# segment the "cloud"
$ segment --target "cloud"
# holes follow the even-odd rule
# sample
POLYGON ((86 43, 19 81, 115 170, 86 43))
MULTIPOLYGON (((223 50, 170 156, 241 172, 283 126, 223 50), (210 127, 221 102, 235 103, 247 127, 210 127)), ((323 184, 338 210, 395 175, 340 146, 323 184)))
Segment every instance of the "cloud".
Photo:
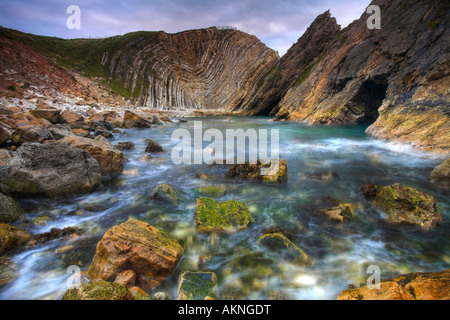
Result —
POLYGON ((157 31, 162 30, 171 33, 192 29, 205 28, 212 26, 233 26, 242 31, 255 35, 268 46, 284 54, 291 45, 298 39, 317 16, 329 9, 343 27, 347 25, 355 19, 359 18, 369 4, 370 0, 343 0, 339 1, 329 0, 202 0, 125 0, 121 1, 91 0, 30 0, 26 1, 8 0, 2 0, 0 4, 0 25, 30 33, 41 34, 66 38, 83 37, 103 37, 141 30, 157 31), (80 30, 70 30, 66 28, 67 7, 74 4, 81 8, 82 25, 80 30))

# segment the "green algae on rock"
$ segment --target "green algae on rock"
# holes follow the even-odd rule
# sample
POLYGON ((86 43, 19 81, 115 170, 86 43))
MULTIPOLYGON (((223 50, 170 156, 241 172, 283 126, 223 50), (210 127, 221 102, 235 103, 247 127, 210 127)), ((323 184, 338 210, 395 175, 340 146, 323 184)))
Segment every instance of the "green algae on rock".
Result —
POLYGON ((101 280, 83 284, 78 288, 72 288, 67 290, 62 299, 63 300, 132 300, 134 299, 132 295, 127 288, 123 285, 117 284, 101 280))
POLYGON ((278 250, 283 250, 285 254, 286 258, 298 262, 302 264, 312 264, 313 260, 300 248, 290 240, 281 232, 274 233, 269 233, 265 234, 258 239, 258 242, 263 245, 278 252, 278 250))
POLYGON ((205 186, 207 187, 203 187, 195 188, 194 191, 195 192, 203 196, 214 198, 216 198, 224 196, 226 193, 226 187, 224 186, 205 186))
POLYGON ((197 198, 197 210, 196 214, 197 230, 200 232, 233 232, 240 229, 245 229, 249 224, 254 222, 250 211, 245 203, 234 200, 230 200, 223 202, 219 202, 211 198, 203 197, 197 198))
POLYGON ((170 186, 166 184, 161 184, 157 186, 156 186, 151 193, 150 197, 157 200, 171 203, 175 205, 178 204, 178 199, 177 192, 170 186))
POLYGON ((181 273, 179 280, 177 292, 177 300, 206 300, 204 299, 212 300, 210 299, 217 300, 219 297, 216 273, 210 272, 195 272, 186 270, 181 273))
POLYGON ((31 235, 26 231, 16 227, 6 224, 0 224, 0 254, 5 252, 16 248, 23 244, 29 239, 31 235))
POLYGON ((236 177, 236 176, 253 181, 259 181, 265 183, 282 183, 286 181, 287 177, 287 163, 284 159, 280 159, 277 164, 274 159, 267 163, 263 163, 263 162, 259 160, 254 164, 250 163, 240 164, 235 164, 229 168, 225 175, 228 177, 236 177), (261 171, 263 169, 269 171, 263 175, 261 171))
POLYGON ((410 224, 419 226, 426 230, 433 228, 442 222, 442 217, 438 210, 438 204, 434 198, 430 195, 408 187, 404 187, 400 184, 396 183, 382 188, 377 193, 374 201, 375 205, 383 211, 387 216, 388 223, 410 224))

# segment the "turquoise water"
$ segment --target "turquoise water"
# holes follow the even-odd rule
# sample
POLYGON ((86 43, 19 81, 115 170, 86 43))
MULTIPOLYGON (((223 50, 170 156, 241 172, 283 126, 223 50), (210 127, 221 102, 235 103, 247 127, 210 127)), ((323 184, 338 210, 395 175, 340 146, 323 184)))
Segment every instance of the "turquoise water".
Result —
POLYGON ((213 271, 217 273, 222 298, 257 299, 333 299, 350 284, 365 283, 368 276, 366 270, 369 265, 379 265, 382 279, 407 272, 438 271, 450 267, 449 233, 450 229, 449 196, 444 190, 429 182, 428 177, 433 168, 442 162, 442 158, 417 152, 405 145, 390 144, 372 139, 364 133, 366 127, 312 127, 301 123, 271 122, 266 117, 246 118, 234 117, 230 122, 223 118, 202 118, 204 128, 231 129, 280 129, 280 155, 288 164, 288 181, 283 185, 272 186, 225 178, 226 166, 174 165, 170 159, 170 152, 157 154, 149 161, 144 161, 145 137, 157 141, 169 152, 176 143, 169 140, 175 128, 193 128, 193 121, 149 129, 133 129, 117 135, 111 142, 131 141, 136 144, 135 150, 124 152, 127 160, 123 175, 114 180, 108 180, 94 193, 56 199, 24 199, 18 202, 26 209, 27 218, 48 216, 52 219, 47 225, 34 228, 33 233, 45 232, 54 227, 78 226, 84 230, 84 236, 77 239, 52 241, 41 247, 18 254, 14 258, 21 275, 13 282, 0 290, 0 299, 60 299, 67 288, 67 266, 78 264, 83 272, 88 269, 98 241, 109 228, 131 217, 145 221, 174 235, 186 250, 180 263, 171 276, 167 278, 161 289, 174 298, 178 273, 184 269, 213 271), (374 209, 359 193, 359 186, 369 182, 384 185, 398 182, 433 195, 439 203, 444 223, 433 231, 425 232, 409 226, 392 226, 385 223, 380 212, 374 209), (229 235, 196 234, 194 220, 197 193, 192 189, 211 185, 226 185, 227 193, 217 200, 233 199, 246 202, 256 222, 246 230, 229 235), (303 267, 282 259, 278 254, 258 245, 257 240, 264 230, 275 225, 290 233, 297 244, 316 261, 314 265, 303 267), (330 195, 341 202, 355 204, 356 218, 345 224, 332 223, 313 213, 317 200, 330 195), (154 201, 150 197, 151 190, 160 183, 168 183, 180 192, 181 200, 178 207, 154 201), (318 171, 335 172, 340 178, 328 181, 308 180, 307 175, 318 171), (198 174, 207 174, 208 180, 201 180, 198 174))

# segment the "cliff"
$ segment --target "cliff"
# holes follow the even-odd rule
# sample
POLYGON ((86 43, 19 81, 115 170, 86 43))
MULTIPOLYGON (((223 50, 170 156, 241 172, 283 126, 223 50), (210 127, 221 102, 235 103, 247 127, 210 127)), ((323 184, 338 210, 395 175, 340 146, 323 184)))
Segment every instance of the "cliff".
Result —
MULTIPOLYGON (((78 39, 68 40, 36 36, 2 28, 0 32, 0 44, 19 57, 24 50, 31 52, 36 56, 44 56, 54 64, 61 79, 68 72, 76 78, 85 77, 98 80, 113 92, 134 102, 136 106, 163 109, 217 109, 230 110, 236 108, 244 97, 255 89, 255 85, 260 79, 279 59, 278 54, 264 45, 255 37, 236 30, 211 28, 207 29, 187 31, 175 34, 169 34, 162 32, 136 32, 104 39, 78 39)), ((11 60, 7 56, 3 61, 2 68, 9 69, 15 65, 14 73, 23 72, 22 68, 11 60)), ((74 85, 67 80, 67 89, 74 85)), ((29 68, 25 73, 32 72, 34 68, 29 68)))
POLYGON ((250 103, 241 107, 241 112, 250 115, 272 111, 278 120, 284 119, 305 122, 315 125, 351 125, 359 123, 373 123, 366 132, 378 138, 407 142, 426 150, 448 153, 450 144, 449 97, 448 89, 450 84, 449 71, 449 2, 429 0, 397 1, 376 0, 372 2, 381 8, 381 30, 369 30, 366 24, 369 14, 364 14, 345 29, 339 31, 334 20, 326 13, 318 18, 299 41, 278 64, 276 73, 268 76, 263 85, 281 88, 278 96, 267 90, 256 96, 259 108, 250 103), (299 75, 290 69, 302 70, 294 85, 292 78, 299 75), (310 35, 325 42, 314 43, 309 39, 310 35), (305 47, 311 49, 312 55, 305 55, 305 47))

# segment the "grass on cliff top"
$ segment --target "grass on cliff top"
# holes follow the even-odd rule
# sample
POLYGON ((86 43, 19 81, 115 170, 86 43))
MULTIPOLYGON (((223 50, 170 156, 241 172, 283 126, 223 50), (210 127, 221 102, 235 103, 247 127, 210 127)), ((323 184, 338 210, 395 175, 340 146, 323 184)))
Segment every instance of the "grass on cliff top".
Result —
POLYGON ((128 99, 139 96, 139 92, 132 92, 130 88, 126 87, 122 79, 110 76, 109 63, 101 64, 102 58, 105 52, 108 52, 108 61, 121 50, 122 55, 135 45, 136 40, 143 39, 154 42, 158 42, 159 36, 159 32, 138 31, 119 36, 98 39, 94 38, 90 39, 83 38, 75 39, 65 39, 54 37, 34 35, 2 27, 0 27, 0 38, 7 38, 22 42, 48 58, 55 66, 62 67, 77 72, 86 76, 101 77, 105 79, 104 83, 109 86, 112 91, 128 99))

